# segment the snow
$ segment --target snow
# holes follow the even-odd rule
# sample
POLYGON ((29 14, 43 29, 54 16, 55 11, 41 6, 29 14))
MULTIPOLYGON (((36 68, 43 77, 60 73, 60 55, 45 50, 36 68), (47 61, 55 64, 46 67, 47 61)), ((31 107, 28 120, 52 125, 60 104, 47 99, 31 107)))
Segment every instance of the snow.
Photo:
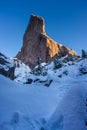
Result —
POLYGON ((4 64, 0 64, 0 68, 2 68, 6 71, 10 70, 8 69, 14 66, 14 61, 8 57, 0 56, 1 59, 5 60, 6 64, 2 65, 4 64))
POLYGON ((71 88, 67 93, 63 99, 59 105, 58 103, 58 106, 52 116, 49 120, 45 127, 45 130, 86 130, 87 128, 87 126, 85 124, 87 112, 86 110, 87 108, 85 107, 87 107, 85 103, 85 99, 87 98, 87 81, 84 85, 82 82, 79 86, 78 81, 77 83, 75 82, 71 88), (86 93, 84 97, 85 90, 86 88, 86 93))
POLYGON ((45 65, 47 64, 42 64, 45 68, 47 71, 47 75, 43 76, 44 75, 34 75, 31 71, 29 67, 22 63, 18 63, 18 67, 16 66, 15 70, 15 74, 16 78, 15 81, 11 81, 11 80, 0 75, 0 130, 86 130, 87 128, 87 74, 84 74, 84 72, 80 73, 80 68, 85 68, 86 71, 87 67, 87 59, 82 59, 84 60, 71 61, 67 63, 64 63, 62 67, 58 69, 54 69, 54 65, 53 61, 51 64, 45 65), (33 80, 34 81, 30 84, 24 84, 29 78, 33 80), (50 80, 51 82, 49 87, 46 87, 46 84, 49 84, 50 80), (20 84, 16 83, 18 82, 22 83, 20 84))
POLYGON ((20 82, 21 81, 23 83, 27 81, 27 77, 28 77, 30 71, 31 71, 29 67, 23 63, 19 62, 20 63, 16 63, 15 73, 14 74, 16 78, 15 79, 16 82, 20 82))
MULTIPOLYGON (((47 119, 51 114, 54 110, 56 106, 59 101, 57 97, 58 97, 58 91, 57 93, 58 88, 54 87, 53 88, 54 84, 53 83, 52 87, 45 87, 41 85, 37 86, 38 85, 19 85, 16 83, 9 80, 4 77, 0 76, 0 84, 1 82, 0 91, 1 89, 0 94, 0 130, 3 130, 13 129, 13 127, 16 127, 17 130, 22 129, 27 130, 27 129, 38 130, 41 126, 43 122, 43 121, 47 120, 47 119), (12 120, 18 120, 18 119, 14 119, 15 112, 16 113, 17 118, 19 118, 18 124, 17 122, 15 125, 15 121, 14 121, 13 125, 12 122, 11 124, 12 120), (26 125, 26 128, 25 127, 26 125), (34 127, 36 128, 33 128, 34 127)), ((59 87, 60 91, 62 90, 61 86, 59 87)), ((63 91, 62 93, 64 93, 63 91)))
MULTIPOLYGON (((43 66, 42 73, 45 72, 47 73, 45 75, 39 74, 41 75, 36 75, 32 73, 30 72, 32 72, 29 67, 22 63, 18 65, 20 66, 18 67, 16 67, 15 72, 15 81, 18 82, 22 83, 26 83, 28 79, 32 79, 34 81, 38 79, 40 80, 37 80, 42 82, 43 81, 54 80, 55 82, 59 80, 59 81, 63 79, 71 80, 77 78, 81 75, 83 75, 83 73, 87 73, 87 59, 79 59, 75 61, 70 61, 66 63, 61 63, 63 64, 61 68, 55 69, 55 67, 53 66, 55 66, 53 62, 52 62, 49 64, 42 63, 42 68, 43 66)), ((62 60, 65 60, 63 59, 67 57, 63 57, 59 60, 62 62, 62 60)))

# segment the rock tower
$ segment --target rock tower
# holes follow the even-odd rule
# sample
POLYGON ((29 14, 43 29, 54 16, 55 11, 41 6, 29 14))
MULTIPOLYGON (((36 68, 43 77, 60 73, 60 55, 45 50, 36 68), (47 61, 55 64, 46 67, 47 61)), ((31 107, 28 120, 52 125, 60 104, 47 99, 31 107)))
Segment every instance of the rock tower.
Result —
POLYGON ((37 64, 37 58, 40 57, 41 57, 42 61, 47 63, 48 62, 52 60, 56 55, 63 56, 68 55, 77 56, 76 52, 74 50, 70 49, 63 45, 56 42, 48 36, 46 35, 45 28, 44 19, 41 17, 33 15, 31 15, 30 19, 29 24, 25 32, 23 39, 23 45, 21 49, 18 53, 16 57, 23 62, 31 67, 31 68, 36 66, 37 64))

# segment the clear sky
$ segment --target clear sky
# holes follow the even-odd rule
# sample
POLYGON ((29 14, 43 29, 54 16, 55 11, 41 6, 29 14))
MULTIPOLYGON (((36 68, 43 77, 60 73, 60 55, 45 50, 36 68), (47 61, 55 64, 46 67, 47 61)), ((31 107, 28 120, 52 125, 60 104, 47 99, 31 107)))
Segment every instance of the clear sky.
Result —
POLYGON ((33 14, 41 16, 45 19, 45 23, 47 35, 48 35, 56 41, 61 43, 77 51, 78 54, 80 54, 82 49, 83 49, 87 50, 87 0, 0 0, 0 51, 9 56, 15 56, 22 46, 23 41, 22 43, 23 36, 29 21, 30 15, 33 14))

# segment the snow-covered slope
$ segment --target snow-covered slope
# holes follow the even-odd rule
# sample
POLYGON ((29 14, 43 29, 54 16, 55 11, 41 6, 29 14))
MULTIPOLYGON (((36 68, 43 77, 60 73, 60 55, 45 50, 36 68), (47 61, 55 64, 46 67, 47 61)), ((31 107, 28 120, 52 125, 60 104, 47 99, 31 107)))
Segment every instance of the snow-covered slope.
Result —
POLYGON ((56 83, 50 84, 53 85, 48 88, 41 85, 33 85, 33 83, 30 87, 30 85, 19 85, 16 83, 9 80, 2 76, 0 76, 0 114, 0 130, 9 130, 13 129, 18 130, 39 130, 44 124, 50 116, 54 111, 57 105, 60 101, 69 87, 65 85, 64 87, 61 85, 57 86, 57 84, 56 83))
POLYGON ((42 63, 39 67, 37 66, 34 70, 30 70, 30 68, 22 63, 23 64, 19 64, 19 67, 16 67, 15 72, 15 79, 13 79, 17 82, 23 83, 27 83, 31 84, 32 82, 33 84, 40 83, 45 85, 43 86, 51 86, 49 85, 53 82, 51 81, 59 81, 63 79, 67 80, 76 79, 82 75, 83 75, 87 74, 87 58, 83 59, 79 58, 77 60, 65 62, 64 61, 66 57, 62 57, 62 58, 58 60, 57 67, 56 66, 54 62, 52 62, 49 64, 42 63))
POLYGON ((9 68, 13 67, 14 64, 13 60, 12 60, 1 53, 0 54, 0 70, 2 68, 7 71, 9 70, 9 68))
POLYGON ((14 70, 15 80, 17 82, 26 83, 27 81, 28 76, 31 71, 31 69, 26 65, 20 61, 14 63, 16 64, 15 67, 15 72, 14 70))
POLYGON ((14 61, 8 57, 7 57, 1 53, 0 54, 0 74, 4 75, 4 76, 8 77, 13 80, 14 78, 14 61))
MULTIPOLYGON (((62 57, 57 63, 51 62, 50 64, 46 64, 44 63, 32 70, 27 66, 20 61, 14 61, 12 66, 15 64, 14 73, 14 81, 11 81, 11 80, 0 75, 0 130, 74 130, 86 130, 87 128, 87 58, 83 59, 79 58, 73 61, 65 62, 64 61, 66 57, 62 57)), ((1 66, 4 67, 4 65, 1 66)))
POLYGON ((80 75, 80 76, 74 79, 70 78, 71 79, 66 78, 57 79, 54 78, 53 82, 50 85, 50 87, 45 87, 43 83, 39 83, 25 84, 19 84, 8 79, 2 76, 0 76, 0 126, 0 130, 74 130, 72 129, 79 130, 86 130, 87 128, 87 75, 80 75))
POLYGON ((30 68, 26 65, 20 61, 15 58, 10 58, 1 53, 0 54, 0 74, 4 75, 4 76, 8 77, 13 80, 15 79, 15 81, 19 82, 19 81, 24 83, 25 82, 27 81, 27 76, 30 71, 30 68))
POLYGON ((71 87, 71 88, 66 94, 62 100, 58 105, 55 111, 49 120, 44 128, 46 130, 87 130, 87 82, 83 82, 79 84, 79 82, 72 82, 71 87))

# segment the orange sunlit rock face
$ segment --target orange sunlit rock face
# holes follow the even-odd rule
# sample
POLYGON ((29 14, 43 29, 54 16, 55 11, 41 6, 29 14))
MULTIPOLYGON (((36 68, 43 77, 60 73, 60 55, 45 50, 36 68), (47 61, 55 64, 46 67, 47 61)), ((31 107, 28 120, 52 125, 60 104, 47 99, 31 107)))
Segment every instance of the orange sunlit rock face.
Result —
POLYGON ((49 37, 46 35, 45 28, 44 19, 42 17, 34 16, 36 15, 31 15, 29 24, 26 31, 25 32, 23 39, 23 45, 20 52, 17 54, 17 58, 20 60, 21 60, 26 64, 30 66, 31 68, 36 66, 37 64, 37 58, 41 56, 42 62, 46 62, 46 63, 50 61, 57 55, 64 56, 70 54, 73 56, 77 56, 76 52, 66 47, 65 46, 58 43, 57 43, 49 37))

